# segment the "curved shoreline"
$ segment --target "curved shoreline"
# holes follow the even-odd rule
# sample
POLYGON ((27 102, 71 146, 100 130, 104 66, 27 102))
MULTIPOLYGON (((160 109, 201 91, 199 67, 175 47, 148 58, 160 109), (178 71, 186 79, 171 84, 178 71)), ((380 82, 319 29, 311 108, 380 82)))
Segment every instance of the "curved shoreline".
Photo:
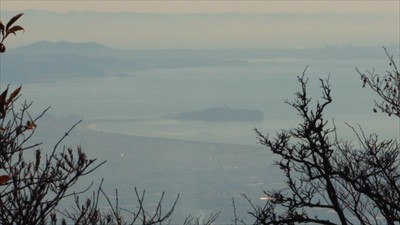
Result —
MULTIPOLYGON (((134 137, 155 138, 166 139, 180 141, 198 142, 216 144, 240 145, 253 146, 258 145, 255 139, 246 140, 246 135, 235 135, 238 137, 234 137, 235 133, 227 134, 217 139, 215 134, 214 136, 211 132, 204 135, 205 129, 204 127, 198 129, 194 128, 192 129, 193 133, 191 135, 185 128, 179 129, 178 127, 177 131, 172 130, 164 132, 160 129, 157 136, 157 132, 151 132, 151 128, 147 133, 151 133, 153 135, 149 135, 144 132, 141 134, 134 134, 129 132, 117 131, 114 129, 105 129, 101 127, 108 123, 129 122, 141 122, 145 121, 149 122, 153 121, 155 122, 160 121, 158 118, 154 120, 149 119, 143 120, 128 119, 114 120, 113 119, 107 120, 91 120, 85 123, 83 127, 91 131, 114 134, 118 134, 123 135, 134 137), (254 140, 254 142, 250 141, 254 140)), ((250 128, 248 133, 251 134, 253 127, 250 128)), ((222 133, 214 129, 209 128, 215 132, 222 133)), ((176 121, 179 123, 186 123, 181 121, 176 121)), ((227 130, 226 128, 222 128, 220 129, 227 130)), ((204 123, 206 125, 210 123, 204 123)))

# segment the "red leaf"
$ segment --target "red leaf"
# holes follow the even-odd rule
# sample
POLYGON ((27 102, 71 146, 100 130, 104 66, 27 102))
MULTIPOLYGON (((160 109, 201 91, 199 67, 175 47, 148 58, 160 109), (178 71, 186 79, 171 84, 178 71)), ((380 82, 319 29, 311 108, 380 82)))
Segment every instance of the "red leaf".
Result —
POLYGON ((7 175, 4 175, 0 176, 0 184, 5 184, 9 179, 10 181, 10 177, 7 175))
POLYGON ((0 43, 0 53, 4 53, 5 52, 6 48, 4 44, 0 43))
POLYGON ((28 121, 26 127, 27 130, 32 130, 36 128, 38 126, 32 121, 28 121))
POLYGON ((25 31, 24 28, 20 27, 22 26, 15 25, 17 26, 14 26, 7 30, 7 34, 12 33, 15 35, 17 34, 14 32, 22 30, 25 31))
POLYGON ((6 113, 6 98, 8 90, 8 87, 0 96, 0 118, 4 118, 6 113))
POLYGON ((2 22, 0 20, 0 31, 4 37, 4 30, 5 28, 2 22))
POLYGON ((11 18, 9 22, 8 22, 6 26, 6 30, 8 31, 12 25, 13 24, 24 14, 22 13, 20 14, 19 14, 11 18))
POLYGON ((6 100, 6 104, 8 104, 12 102, 18 95, 22 87, 21 85, 20 87, 19 87, 12 92, 9 97, 7 101, 6 100))

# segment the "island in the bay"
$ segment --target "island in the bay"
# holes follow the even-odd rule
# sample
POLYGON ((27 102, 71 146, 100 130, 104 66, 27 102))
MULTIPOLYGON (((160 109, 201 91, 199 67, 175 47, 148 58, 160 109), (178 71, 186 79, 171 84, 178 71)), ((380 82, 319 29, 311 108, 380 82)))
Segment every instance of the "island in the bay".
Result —
POLYGON ((164 119, 172 119, 186 121, 194 121, 215 122, 224 122, 235 121, 240 122, 261 121, 265 118, 262 112, 258 110, 240 109, 233 109, 226 106, 221 107, 215 107, 209 108, 205 110, 188 112, 184 112, 177 114, 171 114, 163 116, 164 119))

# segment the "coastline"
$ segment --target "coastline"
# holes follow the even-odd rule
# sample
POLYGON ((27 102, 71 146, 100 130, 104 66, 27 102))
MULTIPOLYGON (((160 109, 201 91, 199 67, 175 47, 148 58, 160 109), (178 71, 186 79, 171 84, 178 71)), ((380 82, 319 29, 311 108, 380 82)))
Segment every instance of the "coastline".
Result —
POLYGON ((255 134, 253 130, 257 126, 252 123, 240 122, 234 122, 216 123, 193 121, 183 121, 155 118, 145 119, 98 119, 88 120, 84 125, 86 129, 93 131, 114 134, 119 134, 133 137, 154 138, 166 139, 180 141, 197 142, 221 144, 251 146, 257 146, 258 142, 255 134))

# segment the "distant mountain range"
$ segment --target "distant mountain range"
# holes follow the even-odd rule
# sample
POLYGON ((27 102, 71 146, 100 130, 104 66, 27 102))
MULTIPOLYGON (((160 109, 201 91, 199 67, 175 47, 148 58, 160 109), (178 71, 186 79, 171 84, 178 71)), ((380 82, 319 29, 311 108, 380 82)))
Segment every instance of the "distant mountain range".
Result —
MULTIPOLYGON (((1 69, 3 82, 22 83, 45 82, 68 77, 88 77, 121 76, 137 70, 160 68, 206 67, 226 65, 241 65, 249 63, 249 59, 262 59, 285 58, 302 59, 306 58, 315 59, 363 59, 367 58, 376 59, 385 57, 381 47, 358 47, 354 46, 336 47, 295 49, 177 49, 147 50, 125 50, 112 48, 92 42, 82 43, 43 41, 12 49, 1 55, 1 69)), ((394 52, 398 49, 397 45, 385 46, 394 52)))
POLYGON ((24 83, 39 82, 46 82, 61 78, 80 77, 89 77, 120 76, 136 70, 152 69, 157 68, 170 68, 193 67, 210 66, 243 64, 247 61, 235 59, 224 59, 205 52, 193 50, 124 50, 111 48, 95 43, 90 43, 52 42, 43 41, 8 50, 6 54, 2 54, 2 63, 1 68, 4 75, 2 78, 6 82, 20 82, 24 83))

